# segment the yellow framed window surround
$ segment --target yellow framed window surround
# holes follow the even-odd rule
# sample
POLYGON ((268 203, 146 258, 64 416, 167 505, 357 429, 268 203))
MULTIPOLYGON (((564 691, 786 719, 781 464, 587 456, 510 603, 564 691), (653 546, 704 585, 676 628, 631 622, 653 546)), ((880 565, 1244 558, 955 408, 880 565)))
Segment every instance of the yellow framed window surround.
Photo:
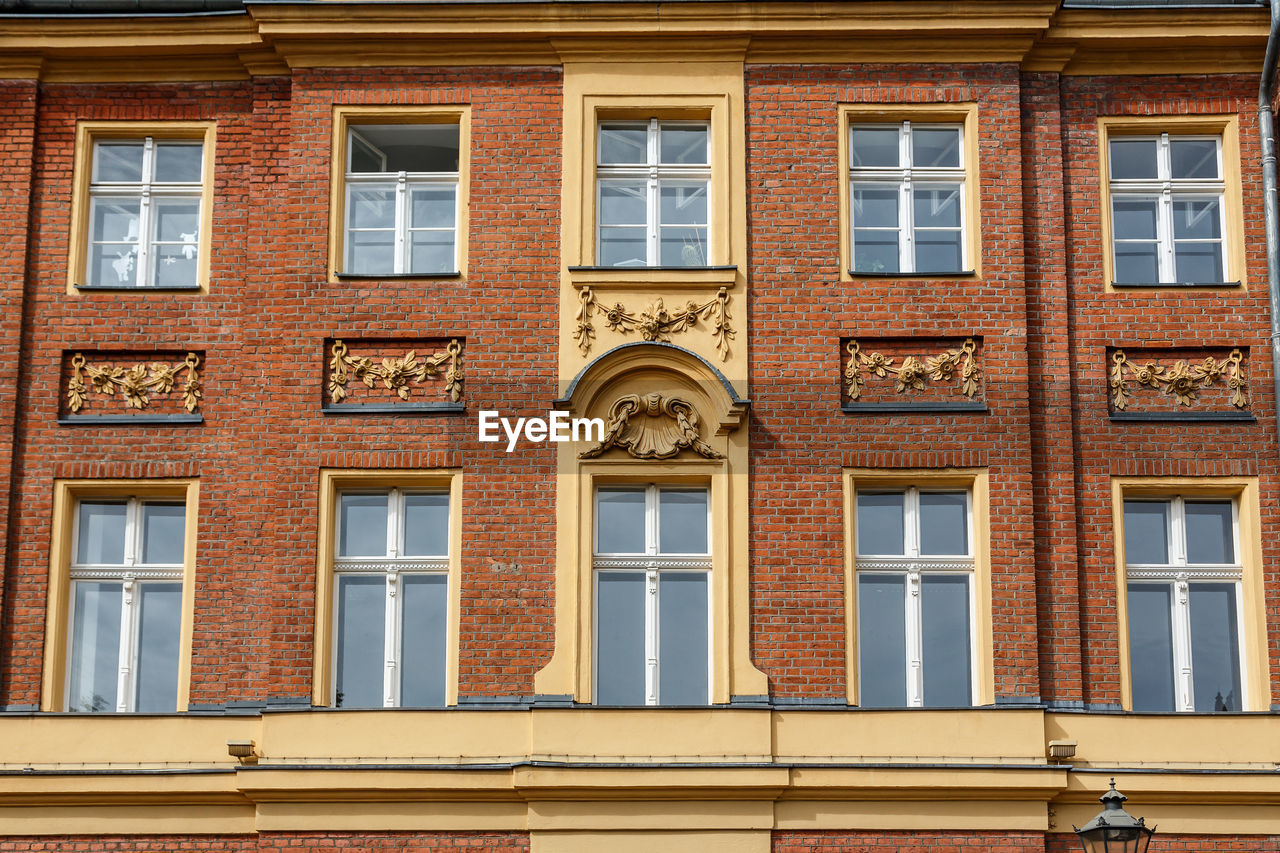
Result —
POLYGON ((1261 574, 1256 482, 1251 479, 1166 481, 1117 479, 1113 481, 1123 682, 1122 703, 1127 710, 1157 713, 1268 710, 1269 700, 1261 574))
POLYGON ((56 482, 42 707, 46 710, 90 712, 169 712, 186 709, 190 671, 196 531, 197 483, 193 480, 152 480, 144 481, 62 481, 56 482))
POLYGON ((203 290, 208 287, 211 223, 215 126, 213 122, 79 122, 77 130, 72 199, 68 291, 99 289, 203 290))
POLYGON ((939 277, 972 276, 979 267, 977 136, 977 107, 972 104, 879 106, 846 105, 840 109, 840 195, 842 219, 841 268, 845 278, 924 275, 939 277))
POLYGON ((1103 207, 1104 275, 1110 289, 1155 287, 1238 286, 1245 281, 1237 125, 1236 117, 1182 117, 1102 118, 1099 123, 1103 207))
POLYGON ((333 277, 456 276, 466 269, 466 244, 469 107, 453 106, 407 108, 342 106, 335 108, 330 210, 330 267, 333 277))
POLYGON ((847 620, 851 703, 867 707, 965 707, 991 703, 993 693, 989 571, 988 567, 986 473, 978 470, 897 472, 845 471, 848 534, 847 620))
POLYGON ((320 558, 317 582, 315 704, 346 708, 438 707, 456 703, 460 559, 459 561, 461 476, 455 472, 378 472, 324 471, 321 479, 320 558))

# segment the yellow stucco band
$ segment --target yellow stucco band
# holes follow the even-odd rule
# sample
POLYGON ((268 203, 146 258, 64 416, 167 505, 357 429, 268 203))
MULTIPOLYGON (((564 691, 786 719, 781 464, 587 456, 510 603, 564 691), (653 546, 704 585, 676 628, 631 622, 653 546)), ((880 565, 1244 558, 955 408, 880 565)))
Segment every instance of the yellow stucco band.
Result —
POLYGON ((33 714, 0 716, 0 821, 9 835, 84 833, 152 834, 275 831, 531 831, 539 850, 620 849, 675 832, 672 842, 640 849, 684 850, 700 837, 708 850, 734 839, 751 846, 774 830, 962 830, 1059 831, 1092 818, 1109 776, 1119 775, 1133 811, 1167 831, 1211 834, 1273 831, 1280 790, 1272 715, 1156 715, 1048 713, 1039 710, 895 711, 541 708, 486 711, 317 711, 250 716, 33 714), (1054 765, 1042 757, 1048 739, 1074 739, 1079 745, 1074 765, 1054 765), (241 765, 225 751, 227 740, 253 740, 261 759, 257 765, 241 765))

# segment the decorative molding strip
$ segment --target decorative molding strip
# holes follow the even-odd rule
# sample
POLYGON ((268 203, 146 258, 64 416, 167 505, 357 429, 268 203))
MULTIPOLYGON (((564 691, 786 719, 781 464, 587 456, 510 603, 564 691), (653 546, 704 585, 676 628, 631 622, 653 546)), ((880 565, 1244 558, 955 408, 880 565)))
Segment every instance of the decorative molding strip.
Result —
POLYGON ((463 389, 462 343, 456 338, 450 341, 443 352, 420 358, 413 348, 400 358, 383 358, 380 364, 370 357, 352 355, 343 340, 337 339, 332 343, 327 390, 332 404, 342 404, 349 394, 347 386, 350 379, 362 382, 370 389, 374 389, 379 381, 402 401, 409 401, 413 384, 440 376, 440 368, 447 363, 443 378, 442 394, 455 404, 460 401, 463 389))
POLYGON ((66 399, 71 415, 78 415, 90 402, 92 394, 114 397, 118 388, 122 399, 130 409, 145 410, 150 406, 152 395, 165 395, 173 393, 181 372, 186 371, 185 381, 181 387, 182 406, 189 414, 196 414, 203 394, 198 368, 202 360, 195 352, 188 352, 184 362, 176 365, 156 361, 137 363, 126 366, 111 363, 93 364, 81 353, 76 353, 71 360, 72 373, 67 385, 66 399), (89 384, 84 383, 87 375, 89 384))
POLYGON ((667 459, 676 457, 682 450, 687 448, 708 459, 721 459, 725 457, 700 438, 698 415, 691 404, 679 398, 650 393, 646 395, 629 395, 619 398, 611 407, 603 441, 594 447, 580 453, 579 458, 585 459, 597 457, 613 447, 624 449, 633 457, 641 459, 667 459))
POLYGON ((583 287, 579 292, 579 301, 574 338, 584 356, 589 352, 596 334, 592 319, 595 312, 602 312, 606 327, 613 331, 625 334, 638 330, 644 341, 670 342, 671 335, 685 332, 697 326, 700 320, 710 324, 716 350, 721 360, 727 360, 729 353, 729 340, 736 336, 736 330, 732 329, 728 307, 730 298, 727 288, 721 287, 713 299, 700 305, 691 300, 681 309, 671 312, 666 309, 662 298, 656 298, 647 309, 638 314, 617 302, 611 307, 603 307, 590 287, 583 287))
POLYGON ((900 365, 894 365, 895 359, 878 352, 863 353, 858 340, 850 340, 845 348, 850 357, 843 375, 847 382, 846 395, 850 400, 858 400, 866 380, 863 375, 863 368, 872 376, 880 378, 895 377, 894 393, 901 394, 925 390, 927 380, 938 382, 958 382, 958 393, 973 401, 979 391, 981 371, 975 354, 977 347, 973 338, 967 338, 959 349, 949 349, 940 354, 921 358, 911 355, 904 357, 900 365))
POLYGON ((1168 366, 1149 361, 1137 367, 1130 363, 1123 349, 1113 351, 1109 383, 1113 410, 1125 411, 1132 393, 1127 387, 1130 382, 1156 389, 1173 398, 1177 406, 1188 407, 1195 405, 1199 391, 1212 386, 1225 374, 1227 388, 1231 390, 1230 404, 1237 409, 1246 409, 1248 405, 1248 385, 1241 349, 1231 349, 1226 359, 1219 360, 1209 356, 1196 363, 1179 360, 1168 366))

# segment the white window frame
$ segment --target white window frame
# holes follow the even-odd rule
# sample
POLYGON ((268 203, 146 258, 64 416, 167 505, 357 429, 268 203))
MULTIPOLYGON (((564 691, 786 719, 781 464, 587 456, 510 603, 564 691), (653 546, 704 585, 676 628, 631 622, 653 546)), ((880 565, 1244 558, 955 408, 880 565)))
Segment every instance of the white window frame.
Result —
MULTIPOLYGON (((158 242, 154 233, 156 225, 153 198, 158 196, 173 199, 190 199, 197 204, 197 221, 194 241, 181 243, 182 247, 193 246, 194 259, 199 264, 205 212, 204 197, 205 139, 159 139, 166 145, 182 145, 200 148, 201 173, 196 180, 188 182, 159 182, 154 180, 156 137, 104 137, 93 138, 90 171, 87 236, 85 259, 85 279, 91 287, 157 287, 155 261, 152 244, 158 242), (92 280, 93 249, 95 245, 129 245, 97 239, 93 230, 92 211, 93 199, 105 196, 137 196, 140 202, 137 236, 130 251, 133 257, 133 285, 118 281, 106 283, 92 280), (102 145, 121 144, 137 145, 140 141, 143 146, 142 180, 138 182, 111 182, 94 180, 98 167, 99 150, 102 145)), ((199 275, 197 271, 197 282, 179 287, 199 289, 199 275)))
MULTIPOLYGON (((1119 243, 1150 243, 1150 240, 1124 239, 1117 237, 1114 208, 1118 196, 1144 199, 1157 198, 1157 257, 1159 281, 1152 283, 1169 284, 1180 283, 1176 273, 1176 247, 1173 206, 1175 199, 1214 198, 1218 201, 1220 237, 1218 241, 1223 269, 1222 282, 1189 282, 1212 284, 1229 282, 1232 276, 1228 238, 1229 231, 1226 210, 1226 184, 1223 159, 1222 134, 1163 134, 1109 134, 1105 144, 1120 141, 1154 141, 1157 145, 1157 177, 1153 179, 1120 179, 1112 177, 1113 161, 1108 150, 1108 181, 1112 239, 1111 244, 1113 278, 1117 267, 1116 248, 1119 243), (1218 179, 1173 179, 1170 149, 1171 138, 1178 140, 1213 140, 1216 144, 1218 179)), ((1180 242, 1206 243, 1212 240, 1184 240, 1180 242)), ((1117 281, 1121 285, 1129 283, 1117 281)))
POLYGON ((1193 712, 1195 698, 1189 597, 1190 585, 1199 582, 1234 583, 1237 620, 1237 649, 1240 663, 1241 709, 1250 707, 1249 702, 1244 623, 1243 572, 1240 537, 1239 500, 1233 497, 1192 496, 1191 502, 1230 502, 1232 510, 1233 553, 1236 559, 1234 564, 1189 564, 1187 558, 1184 496, 1146 496, 1126 494, 1123 501, 1162 502, 1170 505, 1166 547, 1171 561, 1167 564, 1125 564, 1126 582, 1173 587, 1171 617, 1175 698, 1175 712, 1193 712))
MULTIPOLYGON (((904 555, 862 554, 860 542, 860 532, 855 528, 855 590, 859 574, 900 575, 905 577, 906 673, 907 707, 924 707, 923 665, 922 575, 964 575, 968 577, 970 685, 970 704, 979 694, 979 675, 977 653, 976 585, 974 499, 972 488, 925 487, 879 488, 873 486, 857 490, 854 506, 855 520, 857 511, 857 495, 904 493, 904 555), (964 493, 966 500, 966 546, 969 552, 964 555, 920 556, 919 501, 921 493, 948 494, 964 493)), ((859 696, 863 692, 859 670, 859 696)))
MULTIPOLYGON (((137 586, 149 582, 163 582, 184 584, 184 564, 141 563, 142 539, 141 509, 147 504, 181 505, 184 509, 184 557, 185 561, 186 527, 190 522, 186 512, 186 502, 180 499, 130 497, 126 498, 84 496, 76 500, 71 548, 72 559, 69 571, 70 587, 67 628, 68 663, 75 655, 76 587, 78 581, 117 581, 122 583, 116 712, 132 712, 136 704, 136 681, 140 652, 139 638, 141 598, 137 586), (119 503, 123 501, 126 505, 123 563, 119 564, 83 564, 76 561, 79 552, 82 504, 119 503)), ((72 667, 67 664, 64 685, 64 695, 69 706, 72 694, 72 667)))
MULTIPOLYGON (((711 489, 706 486, 650 483, 642 486, 602 484, 596 488, 593 498, 597 507, 600 490, 643 489, 645 496, 645 552, 641 554, 622 554, 597 552, 594 544, 599 542, 599 511, 593 511, 593 613, 599 614, 599 576, 606 572, 645 572, 645 635, 643 639, 645 656, 645 706, 661 705, 660 688, 660 575, 665 571, 693 572, 700 571, 707 574, 707 662, 707 705, 710 701, 714 665, 712 651, 713 624, 712 557, 710 550, 706 554, 663 554, 658 551, 658 536, 659 494, 663 491, 703 492, 707 497, 707 541, 709 550, 712 542, 711 489)), ((593 618, 593 683, 598 683, 598 621, 593 618)))
POLYGON ((689 120, 662 120, 652 118, 646 121, 604 120, 597 123, 595 201, 596 206, 595 241, 596 264, 601 262, 602 232, 602 190, 605 183, 612 180, 645 180, 646 184, 646 267, 661 267, 660 188, 664 182, 704 182, 707 201, 706 244, 703 252, 704 266, 709 264, 712 257, 712 225, 713 207, 711 195, 711 130, 709 121, 689 120), (708 163, 704 164, 661 164, 660 159, 660 129, 680 126, 706 128, 708 163), (605 125, 643 127, 647 128, 647 151, 645 164, 602 164, 599 156, 604 141, 599 129, 605 125))
MULTIPOLYGON (((961 264, 958 270, 930 271, 923 274, 938 275, 966 272, 972 267, 968 238, 966 150, 964 122, 914 122, 907 120, 893 125, 881 123, 854 121, 845 130, 848 135, 849 185, 849 227, 850 265, 855 275, 865 272, 856 270, 856 235, 857 225, 854 190, 859 183, 897 186, 899 193, 898 249, 900 274, 916 274, 915 251, 915 228, 913 190, 956 186, 960 225, 961 264), (898 129, 899 167, 862 167, 853 165, 854 149, 851 133, 858 129, 883 129, 892 126, 898 129), (958 132, 958 167, 916 168, 912 160, 912 128, 922 130, 954 130, 958 132)), ((924 230, 949 231, 954 229, 933 228, 924 230)))
POLYGON ((329 701, 337 708, 338 681, 337 677, 340 610, 340 580, 342 576, 382 576, 384 580, 384 625, 383 708, 394 708, 400 705, 400 662, 402 658, 402 626, 403 606, 401 576, 405 574, 430 574, 446 577, 446 595, 448 595, 449 539, 446 535, 446 554, 408 557, 402 555, 404 539, 404 496, 425 494, 444 495, 448 500, 448 515, 446 531, 450 530, 454 508, 449 490, 424 488, 356 488, 338 490, 335 494, 332 609, 333 621, 331 657, 332 667, 329 701), (344 557, 339 555, 342 531, 341 500, 344 495, 384 495, 388 496, 386 555, 382 557, 370 556, 344 557))
MULTIPOLYGON (((375 120, 361 123, 350 122, 347 126, 346 157, 344 179, 343 248, 343 270, 350 274, 366 275, 349 269, 353 243, 351 234, 364 231, 380 232, 388 230, 384 228, 352 228, 353 191, 363 186, 393 183, 395 194, 393 252, 393 275, 437 275, 457 273, 459 268, 460 171, 456 170, 447 172, 354 172, 351 167, 356 145, 360 144, 373 151, 380 150, 358 132, 362 127, 381 124, 375 120), (452 228, 434 227, 412 228, 410 224, 411 215, 409 200, 411 189, 432 186, 452 187, 454 200, 453 223, 452 228), (408 236, 413 232, 450 232, 453 237, 453 266, 447 273, 410 270, 412 244, 408 236)), ((460 165, 462 137, 461 126, 456 122, 446 124, 458 130, 460 165)))

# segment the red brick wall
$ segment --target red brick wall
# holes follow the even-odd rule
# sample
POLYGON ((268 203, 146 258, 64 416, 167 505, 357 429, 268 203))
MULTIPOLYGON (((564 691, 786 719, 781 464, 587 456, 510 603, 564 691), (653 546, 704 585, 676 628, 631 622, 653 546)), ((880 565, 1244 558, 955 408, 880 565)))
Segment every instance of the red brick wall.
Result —
POLYGON ((969 831, 937 832, 841 831, 802 832, 784 832, 774 831, 772 842, 772 853, 896 853, 900 851, 926 851, 930 853, 1041 853, 1045 852, 1044 835, 1037 833, 1014 833, 969 831))
POLYGON ((52 836, 0 839, 0 851, 18 853, 57 852, 116 853, 167 853, 180 851, 198 853, 272 853, 277 850, 292 853, 329 853, 333 851, 394 851, 398 853, 431 853, 449 850, 473 850, 488 853, 527 853, 529 846, 528 835, 519 833, 464 832, 394 833, 263 833, 259 835, 190 836, 166 835, 139 837, 115 836, 52 836))

